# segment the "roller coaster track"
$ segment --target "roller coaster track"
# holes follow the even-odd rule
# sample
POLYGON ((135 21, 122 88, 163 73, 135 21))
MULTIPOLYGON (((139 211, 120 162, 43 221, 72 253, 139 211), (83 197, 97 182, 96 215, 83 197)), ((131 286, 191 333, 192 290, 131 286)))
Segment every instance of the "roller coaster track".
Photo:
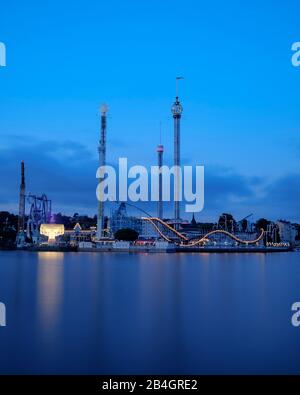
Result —
POLYGON ((170 241, 160 230, 158 226, 155 223, 155 221, 159 223, 175 234, 181 239, 185 241, 188 241, 188 238, 186 237, 171 226, 159 218, 155 217, 151 217, 147 218, 148 217, 142 217, 143 221, 144 220, 150 221, 155 228, 163 238, 167 239, 170 241))
POLYGON ((188 238, 179 232, 171 226, 165 222, 158 218, 154 217, 143 217, 142 219, 150 222, 157 231, 161 236, 163 238, 169 242, 173 242, 169 237, 165 235, 156 223, 156 222, 162 225, 175 234, 182 240, 180 241, 187 242, 184 246, 192 247, 198 245, 202 243, 213 234, 224 234, 239 243, 248 245, 250 244, 254 244, 258 242, 263 238, 264 234, 264 230, 262 228, 260 235, 256 239, 252 240, 244 240, 227 231, 221 230, 214 230, 209 232, 205 235, 196 241, 190 242, 188 238))
POLYGON ((170 240, 166 235, 164 235, 157 225, 156 225, 154 221, 150 221, 152 220, 149 218, 144 217, 141 219, 151 222, 152 225, 160 235, 163 239, 169 242, 172 242, 171 238, 170 240))
POLYGON ((218 234, 219 233, 227 235, 227 236, 236 241, 239 243, 246 244, 246 245, 251 244, 255 244, 261 240, 263 238, 264 234, 264 230, 262 229, 261 228, 261 233, 256 239, 252 240, 244 240, 239 238, 233 234, 229 232, 222 230, 215 230, 208 233, 200 239, 194 242, 188 244, 188 246, 193 246, 197 245, 201 243, 210 236, 214 234, 218 234))

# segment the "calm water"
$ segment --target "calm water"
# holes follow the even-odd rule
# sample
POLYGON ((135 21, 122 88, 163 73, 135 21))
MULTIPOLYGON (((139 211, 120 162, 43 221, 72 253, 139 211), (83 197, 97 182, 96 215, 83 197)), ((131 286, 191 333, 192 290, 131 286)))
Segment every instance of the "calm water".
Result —
POLYGON ((300 300, 300 253, 255 254, 156 254, 56 253, 0 252, 0 301, 7 305, 7 327, 0 327, 0 373, 30 373, 155 374, 268 373, 300 373, 300 328, 294 328, 291 324, 291 304, 300 300))

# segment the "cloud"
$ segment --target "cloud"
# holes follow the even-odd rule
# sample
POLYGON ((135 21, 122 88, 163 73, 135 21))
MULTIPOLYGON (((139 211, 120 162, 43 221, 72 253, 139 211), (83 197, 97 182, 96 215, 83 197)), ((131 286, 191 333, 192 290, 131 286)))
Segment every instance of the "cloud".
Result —
POLYGON ((73 207, 88 208, 95 199, 96 178, 95 178, 97 162, 96 157, 93 153, 88 151, 86 147, 73 141, 65 141, 61 142, 53 141, 45 141, 29 140, 24 139, 24 143, 21 139, 10 147, 0 148, 0 176, 2 180, 0 190, 0 201, 1 209, 5 209, 5 205, 15 203, 17 208, 20 178, 20 164, 21 160, 25 160, 26 178, 26 191, 39 195, 44 193, 53 201, 55 209, 59 210, 60 207, 73 207))
POLYGON ((300 222, 300 212, 299 208, 300 196, 300 174, 295 173, 291 174, 288 174, 276 180, 265 188, 265 196, 257 202, 259 205, 265 208, 265 209, 271 216, 279 218, 285 218, 289 220, 294 221, 300 222))
MULTIPOLYGON (((97 152, 92 152, 84 145, 71 140, 57 141, 44 141, 22 136, 15 136, 12 140, 4 142, 0 148, 0 175, 1 179, 0 192, 0 210, 12 210, 17 211, 20 179, 20 162, 24 159, 26 168, 26 191, 40 196, 43 192, 53 201, 53 211, 70 214, 77 212, 95 215, 97 206, 96 195, 96 186, 97 152)), ((216 220, 218 215, 225 211, 232 212, 238 219, 252 212, 258 217, 263 216, 273 219, 284 217, 288 219, 300 221, 298 208, 300 197, 300 174, 289 174, 268 184, 262 178, 245 176, 230 168, 222 167, 205 167, 205 210, 197 216, 197 220, 216 220)), ((155 202, 141 205, 146 211, 155 212, 157 208, 155 202)), ((166 216, 172 216, 173 204, 164 204, 166 216)))

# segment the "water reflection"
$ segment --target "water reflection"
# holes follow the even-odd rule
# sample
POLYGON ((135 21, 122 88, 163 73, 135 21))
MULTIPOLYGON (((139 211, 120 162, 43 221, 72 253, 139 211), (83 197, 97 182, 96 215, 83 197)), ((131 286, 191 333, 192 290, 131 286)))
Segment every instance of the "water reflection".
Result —
POLYGON ((5 331, 0 330, 0 346, 1 350, 0 373, 71 374, 235 374, 254 373, 258 374, 299 373, 299 332, 290 325, 290 304, 298 299, 300 271, 299 254, 167 254, 77 253, 31 253, 17 252, 5 253, 0 251, 0 300, 6 303, 9 315, 9 325, 5 331))
POLYGON ((46 335, 51 333, 55 328, 60 318, 60 309, 62 304, 63 290, 63 284, 64 268, 63 264, 64 258, 64 254, 59 252, 39 252, 38 255, 37 280, 37 309, 38 319, 43 330, 46 335))

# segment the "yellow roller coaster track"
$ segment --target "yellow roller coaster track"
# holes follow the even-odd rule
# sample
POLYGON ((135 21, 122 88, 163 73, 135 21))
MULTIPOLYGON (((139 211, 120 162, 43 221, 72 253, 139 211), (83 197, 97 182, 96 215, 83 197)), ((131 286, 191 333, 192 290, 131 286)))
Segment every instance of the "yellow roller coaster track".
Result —
POLYGON ((161 236, 168 242, 172 242, 172 240, 163 233, 156 224, 155 221, 159 223, 178 236, 182 240, 183 240, 189 243, 184 246, 190 247, 198 245, 202 243, 209 237, 214 234, 224 234, 239 243, 246 244, 246 245, 250 244, 254 244, 258 242, 263 238, 265 230, 261 229, 261 233, 256 239, 252 240, 244 240, 239 238, 233 234, 229 232, 222 230, 214 230, 208 233, 199 239, 193 242, 189 242, 188 238, 182 234, 165 222, 158 218, 154 217, 143 217, 142 219, 150 222, 161 236))
POLYGON ((154 222, 155 221, 156 221, 164 226, 169 230, 174 233, 181 239, 185 241, 188 241, 188 238, 186 237, 171 226, 159 218, 155 217, 142 217, 143 221, 144 220, 150 221, 155 228, 156 228, 160 235, 169 241, 171 241, 165 236, 163 236, 163 233, 162 233, 154 222))
POLYGON ((200 239, 194 242, 188 244, 188 246, 194 246, 201 243, 211 235, 219 233, 224 234, 236 241, 240 243, 248 245, 249 244, 254 244, 258 242, 263 238, 264 234, 264 230, 262 229, 261 228, 261 233, 256 239, 252 240, 244 240, 239 238, 233 234, 229 232, 222 230, 215 230, 208 233, 200 239))

